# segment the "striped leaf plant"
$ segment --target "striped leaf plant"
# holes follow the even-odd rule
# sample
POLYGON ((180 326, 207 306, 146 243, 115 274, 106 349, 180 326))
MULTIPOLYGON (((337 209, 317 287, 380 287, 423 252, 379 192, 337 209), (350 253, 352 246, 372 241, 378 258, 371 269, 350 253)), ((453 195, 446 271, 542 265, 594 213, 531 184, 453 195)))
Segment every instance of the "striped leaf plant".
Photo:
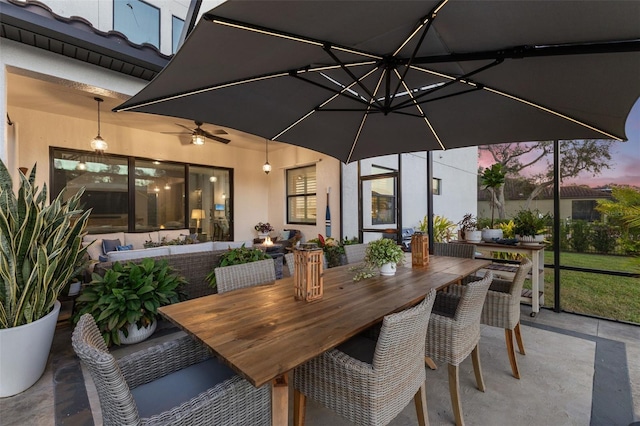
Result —
POLYGON ((41 190, 35 185, 36 171, 35 164, 28 177, 19 172, 20 187, 17 193, 13 190, 12 178, 4 162, 0 161, 0 329, 10 328, 31 323, 43 317, 51 312, 59 295, 71 278, 86 266, 84 262, 86 249, 81 246, 82 238, 86 232, 86 226, 90 211, 82 211, 80 199, 84 189, 66 199, 64 190, 48 204, 46 183, 41 190))

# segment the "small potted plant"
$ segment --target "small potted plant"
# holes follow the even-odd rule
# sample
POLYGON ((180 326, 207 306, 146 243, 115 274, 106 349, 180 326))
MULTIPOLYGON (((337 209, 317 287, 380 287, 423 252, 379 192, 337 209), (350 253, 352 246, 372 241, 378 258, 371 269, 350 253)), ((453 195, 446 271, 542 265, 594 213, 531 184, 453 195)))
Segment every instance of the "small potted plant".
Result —
POLYGON ((268 236, 270 232, 274 231, 274 229, 271 224, 267 222, 267 223, 260 222, 254 226, 254 228, 258 233, 258 237, 261 238, 266 238, 266 236, 268 236))
POLYGON ((92 274, 92 282, 87 285, 77 300, 77 310, 73 318, 75 324, 83 314, 90 313, 94 318, 107 346, 141 342, 155 331, 159 307, 185 300, 186 296, 181 290, 186 281, 168 265, 166 260, 157 261, 152 258, 146 258, 139 264, 131 262, 124 264, 117 262, 102 276, 96 273, 92 274))
POLYGON ((241 247, 230 249, 223 254, 221 256, 217 266, 207 275, 207 280, 213 289, 217 286, 215 274, 215 268, 248 263, 272 258, 265 252, 257 248, 248 248, 243 245, 241 247))
POLYGON ((544 241, 544 233, 548 215, 541 214, 538 210, 533 210, 524 209, 517 212, 517 213, 513 220, 514 224, 514 230, 517 239, 523 243, 529 243, 538 244, 544 241))
POLYGON ((470 213, 464 215, 462 220, 458 224, 460 231, 460 237, 464 240, 472 243, 476 243, 480 242, 482 238, 481 231, 477 231, 477 219, 470 213))
POLYGON ((375 267, 380 268, 380 275, 395 275, 397 264, 400 264, 404 263, 404 253, 401 246, 398 245, 395 240, 387 238, 383 238, 370 242, 367 246, 365 254, 365 264, 372 268, 375 267))

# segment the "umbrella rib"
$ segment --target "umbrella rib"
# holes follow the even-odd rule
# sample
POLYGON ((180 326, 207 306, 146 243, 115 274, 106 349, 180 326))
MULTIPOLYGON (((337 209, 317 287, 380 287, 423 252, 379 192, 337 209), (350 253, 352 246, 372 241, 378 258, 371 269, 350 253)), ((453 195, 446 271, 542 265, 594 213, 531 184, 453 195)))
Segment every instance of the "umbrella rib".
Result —
MULTIPOLYGON (((365 101, 349 94, 346 94, 344 90, 339 91, 330 87, 324 85, 302 77, 295 72, 291 72, 290 76, 305 82, 312 85, 316 86, 329 91, 337 95, 346 97, 347 98, 367 105, 369 104, 365 101)), ((356 80, 354 84, 358 81, 356 80)))
POLYGON ((203 18, 215 24, 222 25, 242 30, 250 31, 270 36, 277 37, 320 47, 331 44, 334 49, 349 53, 358 55, 374 59, 382 59, 381 56, 373 53, 336 44, 325 41, 302 36, 297 34, 277 30, 270 28, 255 25, 210 14, 205 14, 203 18))
POLYGON ((358 86, 360 86, 367 94, 379 107, 383 107, 382 106, 379 101, 373 96, 369 90, 345 65, 331 50, 331 46, 327 45, 323 47, 323 48, 328 55, 344 70, 353 81, 357 82, 358 86))
MULTIPOLYGON (((432 94, 437 91, 445 88, 453 84, 464 81, 466 84, 466 80, 470 77, 493 67, 503 62, 502 60, 498 59, 491 63, 456 78, 438 86, 428 90, 414 98, 417 100, 421 98, 432 94)), ((401 102, 401 103, 397 105, 392 109, 400 109, 412 105, 412 99, 409 100, 401 102)), ((435 99, 441 99, 440 97, 435 99)), ((460 92, 463 93, 468 93, 466 92, 460 92)))
POLYGON ((609 133, 603 130, 590 125, 581 121, 539 104, 494 88, 484 86, 483 89, 488 91, 530 106, 540 110, 551 114, 584 127, 606 136, 611 139, 614 139, 618 141, 622 141, 625 139, 609 133))
POLYGON ((437 16, 438 11, 449 1, 447 0, 442 0, 429 14, 421 19, 417 28, 401 45, 394 53, 392 56, 396 57, 405 45, 423 28, 421 36, 412 53, 404 69, 402 76, 398 82, 391 98, 394 100, 398 92, 403 81, 405 81, 406 76, 419 50, 422 45, 427 34, 437 16))
MULTIPOLYGON (((297 120, 272 138, 270 139, 275 140, 295 126, 307 118, 315 112, 320 110, 326 105, 338 97, 341 93, 350 89, 356 82, 352 82, 349 86, 345 86, 340 92, 335 94, 297 120)), ((367 77, 377 70, 380 67, 376 66, 360 78, 363 79, 367 77)))
MULTIPOLYGON (((422 117, 429 128, 442 149, 442 150, 446 150, 446 149, 438 135, 429 120, 424 113, 424 112, 419 104, 414 100, 415 105, 418 110, 422 115, 422 117)), ((414 98, 408 87, 405 82, 402 83, 409 95, 412 99, 414 98)), ((397 70, 393 70, 395 71, 397 75, 398 74, 397 70)))
MULTIPOLYGON (((352 145, 347 158, 347 163, 349 163, 359 139, 360 135, 365 123, 369 113, 368 110, 364 114, 352 145)), ((374 101, 383 79, 384 79, 385 75, 388 71, 385 69, 381 74, 375 89, 372 97, 369 102, 370 106, 374 101)))

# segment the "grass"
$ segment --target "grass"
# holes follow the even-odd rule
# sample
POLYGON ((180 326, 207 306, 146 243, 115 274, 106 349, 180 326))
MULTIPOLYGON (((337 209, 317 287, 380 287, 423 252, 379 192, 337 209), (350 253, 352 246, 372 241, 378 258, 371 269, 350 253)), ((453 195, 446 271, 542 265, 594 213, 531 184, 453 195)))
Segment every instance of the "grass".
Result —
MULTIPOLYGON (((562 270, 561 275, 561 308, 566 311, 593 315, 636 323, 640 323, 640 278, 631 278, 562 270)), ((618 271, 640 273, 640 258, 591 254, 569 253, 562 252, 560 260, 562 266, 572 266, 611 271, 618 271)), ((545 306, 552 307, 554 303, 554 274, 552 269, 546 268, 545 273, 545 306)), ((553 252, 547 251, 545 255, 545 264, 553 264, 553 252)), ((530 289, 530 283, 526 286, 530 289)))

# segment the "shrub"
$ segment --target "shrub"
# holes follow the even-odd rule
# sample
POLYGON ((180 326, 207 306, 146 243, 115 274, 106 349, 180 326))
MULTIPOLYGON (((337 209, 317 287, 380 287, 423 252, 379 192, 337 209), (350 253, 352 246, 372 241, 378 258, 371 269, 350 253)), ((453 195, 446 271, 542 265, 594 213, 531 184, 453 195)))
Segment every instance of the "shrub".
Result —
POLYGON ((215 268, 248 263, 266 259, 271 259, 271 256, 257 248, 246 248, 244 244, 241 247, 230 249, 220 257, 218 265, 207 275, 206 279, 210 283, 211 287, 215 287, 217 285, 215 275, 215 268))
POLYGON ((590 229, 589 225, 586 221, 580 220, 575 220, 571 225, 571 235, 569 241, 571 248, 577 252, 580 253, 587 251, 589 247, 590 239, 590 229))
POLYGON ((618 228, 604 223, 596 223, 591 226, 590 240, 592 245, 597 252, 606 254, 615 250, 617 243, 617 239, 620 235, 618 228))

